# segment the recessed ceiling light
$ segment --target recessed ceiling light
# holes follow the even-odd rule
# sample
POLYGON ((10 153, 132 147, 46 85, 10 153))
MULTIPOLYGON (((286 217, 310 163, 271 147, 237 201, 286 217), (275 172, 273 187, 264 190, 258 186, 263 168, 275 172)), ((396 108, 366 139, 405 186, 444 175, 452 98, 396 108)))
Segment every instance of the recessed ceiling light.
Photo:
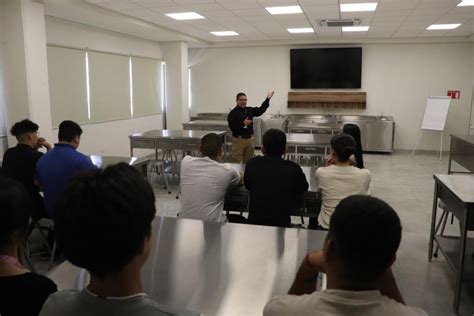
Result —
POLYGON ((343 12, 364 12, 375 11, 377 6, 377 3, 351 3, 347 4, 340 4, 340 11, 343 12))
POLYGON ((269 13, 273 15, 286 14, 294 14, 301 13, 303 12, 300 6, 280 6, 276 7, 267 7, 265 8, 269 13))
POLYGON ((474 6, 474 0, 463 0, 462 2, 457 5, 458 6, 460 7, 465 6, 474 6))
POLYGON ((165 14, 169 17, 178 20, 189 20, 200 19, 204 19, 205 17, 195 12, 183 12, 179 13, 173 13, 165 14))
POLYGON ((304 33, 314 33, 314 29, 312 28, 289 28, 287 29, 289 33, 295 33, 293 34, 304 33))
POLYGON ((218 36, 235 36, 240 35, 237 32, 233 31, 217 31, 213 32, 209 32, 212 34, 218 36))
POLYGON ((365 32, 369 30, 369 26, 349 26, 347 27, 342 27, 342 31, 345 32, 365 32))
POLYGON ((433 24, 428 27, 427 30, 449 30, 454 29, 460 26, 462 24, 458 23, 460 24, 433 24))

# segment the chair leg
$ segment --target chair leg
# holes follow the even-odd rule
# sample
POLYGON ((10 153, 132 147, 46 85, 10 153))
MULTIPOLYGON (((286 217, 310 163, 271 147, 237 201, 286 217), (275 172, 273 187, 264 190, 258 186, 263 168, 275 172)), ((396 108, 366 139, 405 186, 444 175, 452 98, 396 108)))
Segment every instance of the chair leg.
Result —
POLYGON ((54 241, 49 264, 48 271, 53 267, 57 245, 56 241, 54 241))

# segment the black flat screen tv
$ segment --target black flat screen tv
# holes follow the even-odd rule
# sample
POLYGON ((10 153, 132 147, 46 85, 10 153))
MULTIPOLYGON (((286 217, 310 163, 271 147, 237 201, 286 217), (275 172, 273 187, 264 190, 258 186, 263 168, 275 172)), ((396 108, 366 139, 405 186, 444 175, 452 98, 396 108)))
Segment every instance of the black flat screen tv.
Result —
POLYGON ((310 49, 290 49, 291 75, 291 89, 357 89, 361 88, 362 47, 356 47, 354 48, 332 48, 310 49))

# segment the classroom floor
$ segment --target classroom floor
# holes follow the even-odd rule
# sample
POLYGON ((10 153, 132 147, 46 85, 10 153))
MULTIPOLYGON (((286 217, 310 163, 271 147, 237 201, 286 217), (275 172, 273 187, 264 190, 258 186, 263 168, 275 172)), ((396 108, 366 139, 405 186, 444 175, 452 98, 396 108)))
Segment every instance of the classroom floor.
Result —
MULTIPOLYGON (((402 221, 403 231, 402 243, 398 252, 394 270, 401 292, 407 304, 422 307, 429 315, 436 316, 456 315, 452 310, 454 296, 455 274, 441 254, 429 264, 427 256, 434 182, 433 173, 446 173, 448 162, 446 155, 441 162, 435 154, 418 154, 414 156, 408 153, 395 153, 390 155, 380 154, 364 154, 365 165, 372 173, 371 194, 388 202, 398 213, 402 221)), ((175 217, 179 208, 179 202, 176 198, 177 185, 171 185, 172 194, 168 194, 168 190, 165 190, 154 176, 151 180, 155 189, 156 197, 157 215, 175 217)), ((469 284, 465 281, 461 297, 461 302, 459 315, 474 315, 474 281, 469 284)), ((460 234, 456 221, 454 225, 448 224, 446 232, 455 235, 460 234)), ((45 263, 35 261, 39 266, 39 272, 46 272, 45 263)), ((300 224, 299 218, 293 218, 294 223, 300 224)))

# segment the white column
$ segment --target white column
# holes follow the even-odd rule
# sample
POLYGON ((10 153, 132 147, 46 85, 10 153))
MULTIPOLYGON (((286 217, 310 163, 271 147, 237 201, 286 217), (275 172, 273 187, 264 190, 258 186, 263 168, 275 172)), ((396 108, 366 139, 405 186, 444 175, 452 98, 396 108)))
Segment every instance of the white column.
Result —
MULTIPOLYGON (((44 13, 44 6, 42 2, 31 0, 0 0, 2 4, 2 9, 0 13, 0 32, 2 32, 2 58, 1 63, 3 67, 2 77, 3 81, 6 125, 8 130, 16 122, 25 118, 29 118, 40 126, 41 135, 52 142, 57 138, 53 136, 51 118, 47 64, 45 18, 44 13)), ((9 146, 16 144, 16 140, 9 136, 9 146)))
POLYGON ((189 122, 188 91, 188 47, 187 43, 181 42, 162 43, 163 58, 166 63, 167 109, 166 115, 167 123, 167 129, 182 130, 182 122, 189 122))

